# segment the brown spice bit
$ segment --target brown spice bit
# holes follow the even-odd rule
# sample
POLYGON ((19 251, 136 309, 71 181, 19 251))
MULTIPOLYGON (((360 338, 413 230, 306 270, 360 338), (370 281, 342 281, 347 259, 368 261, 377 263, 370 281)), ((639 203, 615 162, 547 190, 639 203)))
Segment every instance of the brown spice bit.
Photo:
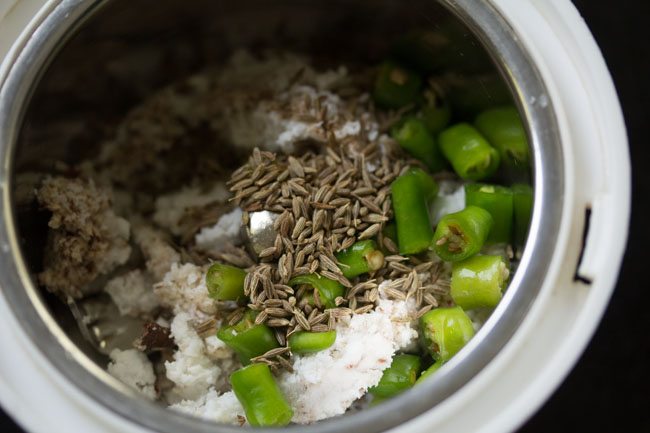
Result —
POLYGON ((402 292, 398 290, 390 288, 384 288, 384 291, 389 298, 391 298, 404 301, 405 299, 406 301, 406 295, 402 292))
POLYGON ((418 319, 428 312, 429 311, 435 306, 433 305, 425 305, 424 307, 420 308, 416 314, 416 318, 418 319))
POLYGON ((319 257, 321 269, 327 270, 335 274, 342 274, 342 271, 332 258, 328 257, 327 253, 326 255, 321 253, 319 257))
POLYGON ((274 327, 284 327, 290 325, 290 321, 286 319, 281 319, 273 318, 271 319, 267 319, 265 323, 266 323, 267 326, 274 327))
POLYGON ((306 318, 303 312, 296 308, 293 311, 295 320, 301 328, 306 331, 310 331, 311 329, 311 324, 306 318))
POLYGON ((286 318, 291 316, 291 312, 286 310, 283 308, 271 307, 269 307, 264 310, 270 317, 286 318))
POLYGON ((274 246, 270 247, 269 247, 261 251, 258 255, 259 258, 261 259, 269 257, 272 257, 277 251, 276 247, 274 246))
POLYGON ((286 346, 287 339, 286 332, 286 331, 279 329, 274 329, 274 334, 280 346, 286 346))
POLYGON ((228 315, 226 319, 226 323, 230 326, 232 326, 240 321, 243 317, 245 312, 245 308, 236 308, 232 313, 228 315))
POLYGON ((72 179, 61 177, 47 178, 36 193, 40 205, 52 212, 49 222, 49 240, 45 248, 44 269, 39 275, 39 281, 51 291, 60 293, 77 299, 83 297, 89 291, 92 282, 102 275, 106 275, 128 260, 131 250, 129 243, 129 223, 115 214, 111 204, 110 191, 96 187, 93 181, 80 178, 72 179))
POLYGON ((298 160, 294 157, 289 155, 288 159, 289 167, 289 172, 291 177, 298 177, 302 178, 305 176, 305 172, 302 166, 298 160))
POLYGON ((173 338, 171 336, 171 332, 170 328, 161 326, 154 322, 147 322, 144 326, 144 330, 142 335, 134 344, 137 349, 141 351, 148 352, 161 350, 172 349, 175 345, 173 338))
POLYGON ((411 272, 411 268, 399 262, 393 261, 388 263, 388 268, 391 269, 401 272, 405 273, 409 273, 411 272))
POLYGON ((425 293, 423 296, 424 300, 427 304, 434 306, 432 307, 436 307, 438 306, 438 302, 433 295, 429 293, 425 293))
POLYGON ((369 304, 362 307, 355 309, 354 312, 356 314, 364 314, 370 312, 374 307, 374 305, 373 304, 369 304))
POLYGON ((359 240, 368 239, 373 237, 379 233, 379 232, 382 228, 382 224, 373 224, 361 233, 358 237, 359 240))
POLYGON ((279 362, 282 367, 286 370, 291 373, 294 371, 293 368, 293 367, 289 361, 285 358, 280 356, 276 358, 279 362))
POLYGON ((262 311, 256 316, 255 320, 255 324, 259 325, 260 324, 264 323, 268 318, 268 314, 266 311, 262 311))
POLYGON ((386 249, 390 252, 394 254, 398 253, 399 251, 396 244, 389 238, 384 236, 383 240, 383 244, 386 249))
POLYGON ((431 261, 429 262, 425 262, 417 265, 414 269, 417 273, 422 273, 430 270, 435 264, 436 263, 431 261))
POLYGON ((290 351, 290 347, 279 347, 270 350, 263 354, 256 357, 251 358, 251 361, 254 362, 259 361, 265 358, 270 359, 280 355, 282 355, 290 351))
MULTIPOLYGON (((325 313, 321 313, 319 314, 310 314, 311 317, 308 319, 310 326, 316 325, 324 322, 329 319, 329 315, 325 313)), ((317 313, 317 310, 313 310, 313 312, 311 313, 317 313)))
POLYGON ((331 329, 328 325, 320 324, 316 324, 318 325, 314 325, 311 329, 312 332, 325 332, 331 329))

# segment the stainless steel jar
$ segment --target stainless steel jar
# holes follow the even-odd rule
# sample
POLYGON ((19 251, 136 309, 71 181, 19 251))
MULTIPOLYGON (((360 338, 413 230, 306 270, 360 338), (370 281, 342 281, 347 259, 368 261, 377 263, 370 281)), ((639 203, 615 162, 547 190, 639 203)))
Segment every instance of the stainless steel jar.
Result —
POLYGON ((377 408, 322 422, 308 428, 314 432, 355 431, 506 431, 518 425, 549 395, 573 364, 593 332, 611 292, 623 252, 628 224, 620 222, 621 213, 629 212, 629 172, 625 134, 615 93, 596 47, 569 1, 463 0, 423 1, 406 5, 396 1, 267 2, 256 0, 231 3, 194 0, 185 2, 60 0, 45 2, 22 0, 2 19, 0 37, 14 42, 0 69, 0 186, 2 190, 2 223, 0 227, 0 301, 3 341, 11 341, 16 349, 0 356, 0 366, 8 384, 0 393, 0 401, 29 429, 35 431, 211 432, 240 430, 229 426, 217 426, 173 412, 143 400, 109 376, 60 310, 36 286, 32 277, 44 240, 30 223, 30 211, 16 203, 16 175, 35 166, 43 169, 58 159, 73 161, 98 150, 87 146, 94 136, 85 129, 93 117, 111 118, 144 93, 203 64, 216 62, 238 45, 263 44, 312 50, 346 61, 373 61, 384 51, 389 37, 421 23, 430 23, 450 46, 449 72, 462 74, 474 69, 500 73, 527 124, 532 149, 535 204, 529 237, 518 269, 503 300, 473 341, 430 381, 377 408), (111 73, 131 77, 131 88, 112 88, 111 73), (62 122, 79 126, 62 135, 46 134, 62 122), (282 37, 272 37, 281 25, 282 37), (615 234, 610 228, 617 221, 615 234))

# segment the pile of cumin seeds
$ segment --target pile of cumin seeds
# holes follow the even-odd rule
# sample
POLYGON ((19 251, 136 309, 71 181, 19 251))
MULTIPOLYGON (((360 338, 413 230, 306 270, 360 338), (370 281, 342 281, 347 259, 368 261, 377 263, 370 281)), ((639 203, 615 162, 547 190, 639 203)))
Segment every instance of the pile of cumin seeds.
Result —
POLYGON ((385 256, 386 266, 377 272, 376 279, 390 281, 383 289, 385 295, 390 299, 405 300, 413 297, 418 311, 416 317, 420 317, 433 308, 453 304, 449 293, 450 287, 450 266, 436 258, 432 260, 420 260, 418 257, 395 255, 385 256))
MULTIPOLYGON (((414 164, 412 160, 398 156, 380 156, 375 147, 368 147, 368 153, 344 152, 342 146, 322 146, 322 154, 311 151, 299 156, 289 156, 255 149, 247 162, 233 173, 228 185, 233 195, 232 201, 244 210, 243 223, 248 224, 249 213, 264 210, 278 214, 273 227, 277 234, 274 244, 259 254, 259 263, 249 269, 245 282, 245 294, 251 299, 248 307, 257 312, 256 323, 263 323, 272 328, 282 348, 286 348, 288 336, 297 331, 326 331, 334 328, 338 319, 353 314, 362 314, 373 310, 379 298, 379 284, 388 279, 392 280, 384 293, 390 298, 402 300, 411 297, 415 299, 421 314, 438 305, 439 299, 448 289, 440 275, 440 265, 431 261, 420 261, 413 257, 388 256, 383 267, 374 273, 349 280, 344 277, 334 255, 361 240, 374 238, 390 252, 398 251, 393 242, 382 235, 383 226, 392 218, 390 183, 414 164), (315 273, 339 282, 347 289, 345 295, 335 300, 336 308, 325 308, 316 290, 306 285, 291 287, 287 284, 294 276, 315 273)), ((290 368, 290 351, 275 349, 254 359, 269 364, 273 369, 290 368)), ((233 312, 227 319, 228 324, 235 324, 244 314, 243 308, 233 312)))
POLYGON ((278 341, 285 346, 288 335, 298 330, 321 331, 332 329, 337 319, 355 312, 360 313, 372 310, 378 297, 377 283, 373 280, 362 283, 350 281, 342 275, 334 254, 361 240, 373 238, 380 234, 385 223, 392 218, 390 195, 390 183, 408 167, 407 159, 373 157, 369 162, 363 152, 351 156, 337 148, 323 145, 323 153, 308 152, 300 156, 289 156, 254 150, 248 162, 234 172, 228 184, 233 195, 233 202, 244 210, 244 224, 249 212, 265 210, 278 214, 274 227, 277 233, 274 245, 259 254, 260 263, 251 269, 246 279, 245 290, 250 299, 250 307, 258 312, 257 321, 275 329, 278 341), (291 287, 287 285, 292 277, 315 273, 337 281, 360 297, 361 301, 353 302, 354 309, 348 308, 349 300, 343 297, 336 299, 337 308, 326 309, 319 298, 317 291, 306 286, 291 287), (313 295, 314 305, 309 304, 306 295, 308 291, 313 295))

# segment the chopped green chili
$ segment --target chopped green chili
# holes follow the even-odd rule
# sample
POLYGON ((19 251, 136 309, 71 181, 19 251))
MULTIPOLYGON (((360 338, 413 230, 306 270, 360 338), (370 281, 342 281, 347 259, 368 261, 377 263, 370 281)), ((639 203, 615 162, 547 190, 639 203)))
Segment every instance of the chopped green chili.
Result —
POLYGON ((209 268, 206 275, 206 284, 210 297, 217 300, 225 300, 238 301, 244 299, 244 280, 246 276, 246 272, 240 268, 220 263, 213 263, 209 268))
POLYGON ((438 147, 433 136, 431 134, 423 121, 414 117, 408 117, 397 124, 391 131, 392 137, 398 142, 400 146, 410 154, 424 163, 433 173, 442 170, 445 166, 445 160, 438 147))
POLYGON ((393 62, 387 61, 380 68, 375 84, 373 96, 378 105, 384 108, 389 108, 397 109, 416 102, 420 95, 420 90, 422 86, 422 81, 419 75, 405 67, 399 65, 393 62))
POLYGON ((252 310, 248 310, 239 322, 231 326, 222 327, 217 333, 217 337, 237 353, 242 363, 246 364, 250 363, 250 359, 261 355, 272 349, 280 347, 273 332, 269 327, 263 324, 255 324, 256 313, 252 310))
POLYGON ((499 152, 489 144, 487 140, 472 126, 466 123, 459 123, 444 130, 439 137, 439 145, 442 152, 449 161, 457 174, 462 178, 468 180, 481 180, 492 176, 498 168, 500 160, 499 152))
POLYGON ((414 167, 409 169, 406 173, 412 175, 416 176, 420 182, 421 187, 426 199, 428 203, 432 202, 436 198, 439 191, 439 187, 437 183, 430 174, 421 169, 422 168, 414 167))
POLYGON ((477 128, 489 142, 489 143, 499 151, 502 162, 510 166, 527 169, 529 164, 529 150, 526 132, 524 128, 518 112, 516 108, 512 106, 506 106, 487 110, 479 114, 474 122, 477 128))
POLYGON ((289 424, 293 416, 293 411, 283 395, 266 364, 254 363, 231 374, 230 379, 233 391, 244 409, 247 421, 253 426, 283 426, 289 424))
POLYGON ((465 184, 466 206, 473 205, 486 210, 490 213, 493 219, 493 223, 490 229, 486 242, 491 243, 506 243, 510 242, 512 236, 513 216, 513 194, 510 188, 497 185, 477 184, 465 184))
POLYGON ((505 84, 503 79, 497 74, 482 74, 480 75, 468 75, 452 81, 446 93, 447 98, 453 110, 455 117, 462 118, 469 118, 473 119, 477 114, 496 105, 506 104, 511 103, 512 97, 507 85, 505 84))
POLYGON ((467 206, 466 208, 458 212, 443 216, 436 228, 433 238, 433 246, 434 250, 440 258, 446 261, 458 261, 463 260, 479 252, 483 246, 493 223, 493 219, 489 212, 481 208, 474 206, 467 206))
POLYGON ((473 336, 475 332, 471 321, 461 307, 456 306, 448 308, 439 308, 429 311, 420 318, 420 326, 424 343, 426 347, 435 360, 446 362, 460 350, 473 336))
POLYGON ((354 244, 350 247, 336 254, 336 258, 340 265, 341 271, 346 278, 353 278, 359 275, 378 270, 384 265, 384 256, 382 252, 377 249, 377 243, 373 240, 362 240, 354 244))
POLYGON ((512 186, 513 196, 514 218, 514 240, 516 245, 523 246, 528 232, 533 206, 533 191, 530 185, 524 184, 516 184, 512 186))
POLYGON ((333 345, 336 339, 336 330, 329 330, 331 331, 319 332, 313 332, 301 331, 295 332, 289 336, 288 342, 292 352, 296 354, 304 354, 318 352, 326 349, 333 345))
POLYGON ((444 364, 440 361, 437 361, 421 373, 415 384, 417 385, 423 381, 428 377, 432 375, 439 370, 439 368, 444 364))
POLYGON ((420 371, 421 360, 419 356, 406 354, 399 354, 394 356, 393 360, 389 368, 385 369, 378 384, 367 391, 381 398, 392 397, 400 393, 413 386, 420 371))
POLYGON ((421 179, 416 175, 407 173, 397 178, 391 185, 392 203, 396 221, 399 252, 403 254, 416 254, 428 249, 433 232, 429 216, 429 211, 426 196, 423 190, 421 179))
POLYGON ((373 407, 382 403, 388 400, 390 400, 390 398, 386 397, 381 397, 376 395, 370 394, 372 396, 372 400, 370 402, 369 407, 373 407))
POLYGON ((463 261, 454 263, 452 267, 451 286, 450 292, 455 304, 467 310, 484 307, 492 308, 496 306, 500 300, 509 274, 507 265, 503 257, 499 255, 477 255, 463 261))
POLYGON ((301 284, 305 284, 317 289, 319 297, 323 304, 328 308, 336 308, 335 299, 340 296, 343 296, 345 289, 339 282, 322 276, 315 273, 313 274, 301 275, 293 278, 289 282, 289 286, 295 286, 301 284))
POLYGON ((445 105, 441 106, 427 105, 422 107, 419 116, 422 121, 430 133, 436 135, 438 134, 447 127, 451 119, 451 111, 448 106, 445 105))
POLYGON ((397 229, 396 225, 394 221, 389 221, 391 222, 386 223, 383 228, 382 233, 384 237, 388 237, 396 243, 397 243, 397 229))
POLYGON ((413 30, 397 39, 391 51, 392 55, 406 64, 411 65, 418 70, 427 73, 442 69, 445 66, 444 61, 441 57, 441 50, 450 51, 448 47, 452 43, 445 37, 441 37, 440 33, 434 31, 422 30, 413 30))

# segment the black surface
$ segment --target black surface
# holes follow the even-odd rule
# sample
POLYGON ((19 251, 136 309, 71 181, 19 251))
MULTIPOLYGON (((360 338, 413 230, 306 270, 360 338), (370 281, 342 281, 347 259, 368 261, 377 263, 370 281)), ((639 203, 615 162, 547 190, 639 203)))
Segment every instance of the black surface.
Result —
MULTIPOLYGON (((520 433, 553 432, 604 432, 609 431, 650 432, 650 411, 648 407, 650 388, 650 338, 648 334, 648 286, 645 248, 650 242, 650 227, 643 213, 643 205, 650 196, 650 170, 646 167, 649 142, 644 138, 650 118, 648 111, 650 100, 650 55, 647 19, 650 15, 650 4, 643 0, 596 1, 592 0, 574 0, 575 4, 581 12, 600 46, 615 81, 623 107, 630 141, 633 169, 633 189, 634 199, 631 233, 622 271, 615 293, 602 322, 591 344, 567 379, 542 409, 520 429, 520 433)), ((23 432, 8 417, 0 412, 0 431, 4 433, 19 433, 23 432)))
POLYGON ((521 429, 519 433, 556 432, 650 432, 650 412, 648 408, 650 385, 650 339, 648 335, 648 281, 643 277, 647 274, 646 248, 650 240, 650 229, 644 211, 650 196, 650 172, 646 166, 648 159, 648 143, 646 135, 650 118, 648 108, 650 100, 650 55, 647 18, 650 14, 650 3, 639 0, 607 1, 575 0, 574 3, 580 11, 599 44, 615 82, 623 109, 628 132, 632 162, 633 190, 632 220, 627 250, 617 286, 602 322, 588 348, 571 374, 542 409, 521 429))

